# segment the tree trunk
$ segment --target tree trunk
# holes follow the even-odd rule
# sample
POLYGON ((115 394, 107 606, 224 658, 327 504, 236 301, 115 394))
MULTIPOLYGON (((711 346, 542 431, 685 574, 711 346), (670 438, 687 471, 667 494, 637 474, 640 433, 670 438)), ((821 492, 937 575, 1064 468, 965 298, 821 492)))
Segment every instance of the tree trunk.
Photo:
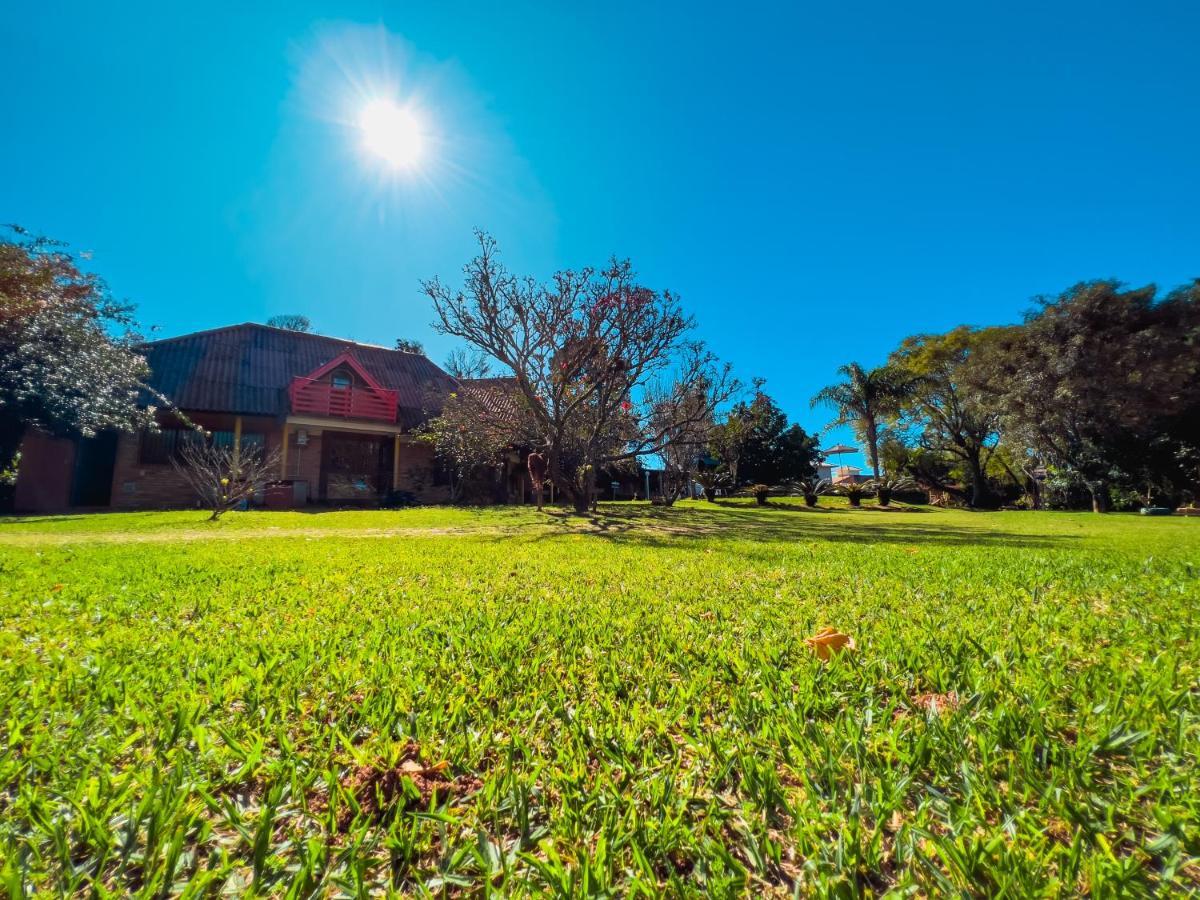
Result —
POLYGON ((571 498, 575 512, 585 514, 592 511, 594 498, 595 468, 592 464, 586 464, 584 468, 584 475, 582 479, 577 474, 575 478, 571 480, 571 498))
POLYGON ((872 469, 873 477, 877 478, 883 475, 879 468, 878 455, 878 441, 877 424, 873 421, 866 422, 866 435, 868 440, 870 461, 872 469))
POLYGON ((1091 494, 1093 511, 1095 513, 1106 513, 1109 509, 1109 504, 1108 487, 1106 481, 1093 484, 1089 484, 1089 490, 1091 494))
POLYGON ((978 451, 967 456, 965 460, 970 480, 968 505, 973 509, 997 509, 1000 504, 1000 496, 993 492, 988 482, 985 470, 978 451))

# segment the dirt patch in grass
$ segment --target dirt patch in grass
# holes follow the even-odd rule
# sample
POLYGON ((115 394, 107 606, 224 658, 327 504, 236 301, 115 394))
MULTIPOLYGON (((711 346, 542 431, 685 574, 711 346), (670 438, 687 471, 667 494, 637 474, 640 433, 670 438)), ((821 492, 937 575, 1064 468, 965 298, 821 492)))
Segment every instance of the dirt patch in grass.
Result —
MULTIPOLYGON (((393 765, 366 765, 353 768, 342 780, 342 786, 353 795, 363 815, 377 823, 385 822, 399 813, 427 810, 450 800, 458 799, 482 789, 482 781, 471 775, 449 776, 449 763, 445 761, 430 765, 421 761, 418 744, 410 741, 402 751, 400 761, 393 765)), ((338 819, 339 831, 347 831, 353 819, 353 811, 347 808, 338 819)))

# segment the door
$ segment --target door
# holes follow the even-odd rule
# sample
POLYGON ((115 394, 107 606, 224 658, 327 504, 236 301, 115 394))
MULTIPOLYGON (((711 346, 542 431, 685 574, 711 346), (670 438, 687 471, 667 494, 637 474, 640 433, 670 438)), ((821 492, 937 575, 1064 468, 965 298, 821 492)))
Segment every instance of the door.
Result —
POLYGON ((78 507, 101 507, 110 505, 112 483, 118 437, 116 432, 103 432, 94 437, 80 439, 77 445, 74 471, 72 484, 71 505, 78 507))

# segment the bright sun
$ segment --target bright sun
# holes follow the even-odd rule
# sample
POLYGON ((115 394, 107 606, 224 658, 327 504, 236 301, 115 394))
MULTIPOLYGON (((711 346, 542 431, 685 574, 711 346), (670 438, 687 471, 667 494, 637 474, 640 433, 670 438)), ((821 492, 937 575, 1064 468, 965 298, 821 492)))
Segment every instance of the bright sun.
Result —
POLYGON ((365 148, 395 168, 411 168, 420 162, 424 149, 424 137, 419 119, 408 109, 399 106, 387 99, 377 99, 367 104, 361 112, 359 123, 365 148))

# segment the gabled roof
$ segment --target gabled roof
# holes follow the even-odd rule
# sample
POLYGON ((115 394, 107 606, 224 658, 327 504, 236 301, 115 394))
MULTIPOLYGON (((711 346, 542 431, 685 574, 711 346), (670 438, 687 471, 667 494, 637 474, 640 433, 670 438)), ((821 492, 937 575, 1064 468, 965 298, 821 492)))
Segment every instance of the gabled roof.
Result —
POLYGON ((370 387, 378 389, 383 387, 376 379, 359 364, 353 354, 344 352, 305 376, 313 380, 317 380, 343 366, 353 371, 370 387))
POLYGON ((349 357, 380 386, 397 392, 400 424, 410 428, 441 407, 441 398, 456 388, 454 380, 425 356, 352 341, 249 323, 245 323, 147 343, 140 348, 151 369, 150 384, 183 410, 278 416, 287 415, 287 389, 293 377, 306 376, 341 356, 349 357))

